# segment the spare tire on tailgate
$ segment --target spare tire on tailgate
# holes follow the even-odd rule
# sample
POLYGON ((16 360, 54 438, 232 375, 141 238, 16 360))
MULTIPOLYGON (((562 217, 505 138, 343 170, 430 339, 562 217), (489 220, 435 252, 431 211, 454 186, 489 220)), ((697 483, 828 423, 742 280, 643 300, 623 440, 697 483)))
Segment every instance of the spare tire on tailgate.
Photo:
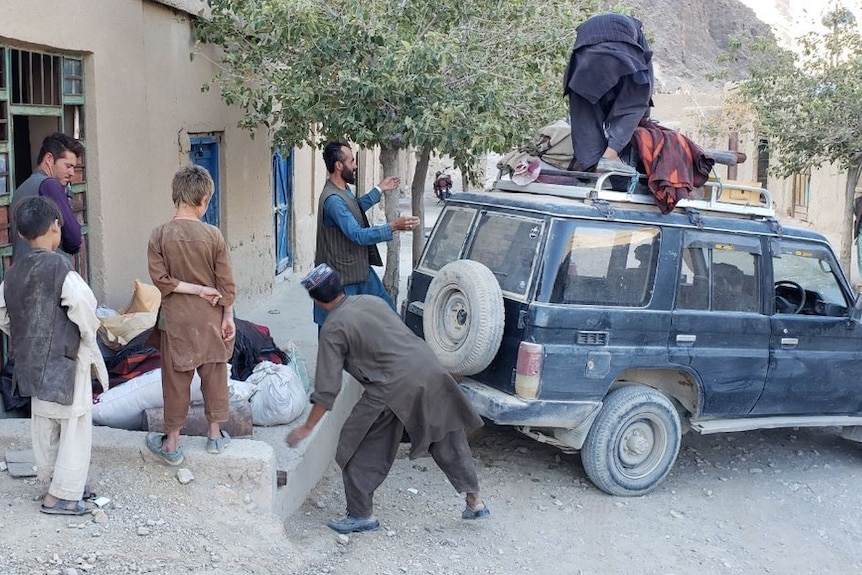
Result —
POLYGON ((424 303, 423 326, 425 339, 443 365, 454 375, 473 375, 485 369, 495 357, 502 339, 505 317, 502 291, 492 271, 481 263, 471 260, 456 260, 442 267, 429 286, 424 303))

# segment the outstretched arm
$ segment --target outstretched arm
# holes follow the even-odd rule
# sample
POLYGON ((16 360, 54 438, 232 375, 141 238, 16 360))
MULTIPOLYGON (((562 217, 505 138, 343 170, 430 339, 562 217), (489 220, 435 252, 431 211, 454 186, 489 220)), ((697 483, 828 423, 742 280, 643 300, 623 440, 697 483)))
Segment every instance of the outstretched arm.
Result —
POLYGON ((313 404, 309 416, 304 424, 292 430, 288 435, 286 441, 290 447, 295 447, 301 441, 307 437, 327 411, 323 406, 317 404, 313 404))
POLYGON ((372 245, 392 239, 392 229, 390 225, 386 224, 364 228, 359 224, 343 199, 333 195, 326 199, 324 203, 324 225, 337 226, 350 241, 358 245, 372 245))
POLYGON ((340 334, 331 331, 323 330, 318 342, 315 384, 311 399, 313 405, 310 413, 305 423, 288 434, 286 441, 289 446, 294 447, 311 433, 314 428, 326 412, 331 410, 342 386, 343 368, 347 354, 347 343, 340 334))

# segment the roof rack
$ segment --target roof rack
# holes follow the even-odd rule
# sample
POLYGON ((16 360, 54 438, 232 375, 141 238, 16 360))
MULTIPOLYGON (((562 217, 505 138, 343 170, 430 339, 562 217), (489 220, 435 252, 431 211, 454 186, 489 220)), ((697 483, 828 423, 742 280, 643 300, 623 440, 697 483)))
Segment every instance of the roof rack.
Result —
MULTIPOLYGON (((543 171, 539 181, 535 181, 525 185, 516 184, 508 176, 499 178, 493 185, 494 190, 588 200, 596 200, 647 205, 656 205, 655 198, 644 185, 637 182, 646 177, 616 172, 598 173, 553 171, 547 175, 543 171), (623 191, 611 188, 611 184, 624 181, 629 188, 623 191)), ((775 218, 774 203, 769 192, 763 188, 732 181, 726 182, 709 180, 705 184, 700 199, 681 199, 676 204, 676 208, 692 208, 705 211, 768 218, 775 218)))

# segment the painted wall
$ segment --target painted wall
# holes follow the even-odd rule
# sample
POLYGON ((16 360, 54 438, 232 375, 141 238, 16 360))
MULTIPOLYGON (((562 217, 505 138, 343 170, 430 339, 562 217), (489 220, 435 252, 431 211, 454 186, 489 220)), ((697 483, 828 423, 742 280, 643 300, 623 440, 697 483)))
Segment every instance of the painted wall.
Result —
POLYGON ((188 162, 189 135, 210 133, 221 137, 221 219, 240 292, 239 305, 271 290, 275 267, 269 145, 266 133, 261 130, 254 139, 235 126, 242 112, 223 105, 217 92, 202 94, 200 88, 214 74, 213 53, 198 54, 192 62, 188 56, 194 49, 192 25, 189 15, 156 2, 140 1, 92 0, 69 9, 68 3, 57 0, 5 0, 0 11, 0 35, 5 43, 31 50, 64 50, 85 54, 86 99, 85 118, 88 168, 91 284, 99 300, 117 308, 127 303, 134 278, 147 279, 146 246, 152 228, 170 218, 173 208, 170 197, 171 178, 178 167, 188 162))

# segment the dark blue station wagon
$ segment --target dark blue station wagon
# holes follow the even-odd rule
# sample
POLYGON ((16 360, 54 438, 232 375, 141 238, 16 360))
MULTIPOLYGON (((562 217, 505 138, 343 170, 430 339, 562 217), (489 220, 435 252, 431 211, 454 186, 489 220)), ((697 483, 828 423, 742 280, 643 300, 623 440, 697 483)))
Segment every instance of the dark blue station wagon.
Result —
POLYGON ((484 417, 567 451, 579 450, 586 473, 598 488, 615 495, 641 495, 656 487, 667 476, 677 457, 684 428, 704 434, 776 427, 841 426, 852 440, 862 422, 862 307, 825 236, 812 231, 779 226, 767 190, 751 189, 755 202, 721 201, 722 186, 705 191, 707 199, 682 201, 671 214, 662 215, 650 196, 606 190, 601 177, 595 186, 532 183, 522 187, 501 178, 489 192, 456 194, 445 205, 409 283, 404 319, 410 329, 426 339, 484 417))

